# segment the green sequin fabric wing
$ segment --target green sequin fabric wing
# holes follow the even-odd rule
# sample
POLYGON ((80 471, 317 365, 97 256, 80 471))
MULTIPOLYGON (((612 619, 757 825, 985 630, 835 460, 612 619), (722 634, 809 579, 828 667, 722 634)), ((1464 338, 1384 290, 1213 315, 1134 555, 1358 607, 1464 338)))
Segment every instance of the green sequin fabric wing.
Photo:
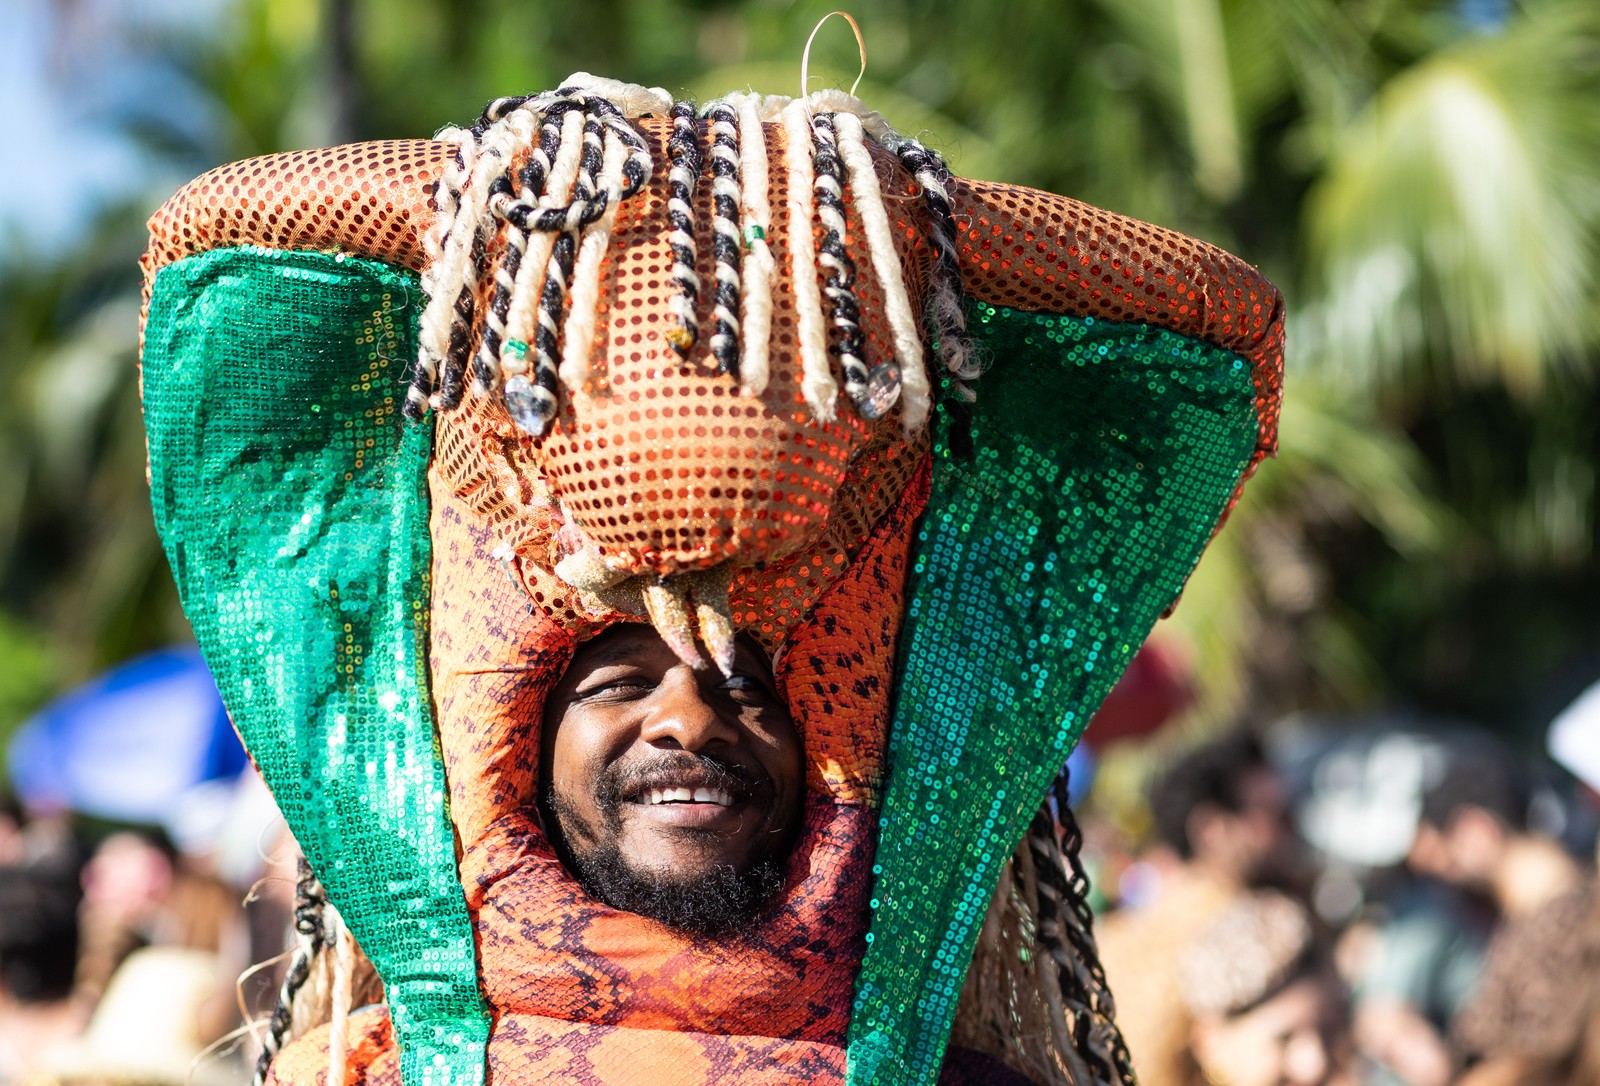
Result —
POLYGON ((154 512, 186 611, 234 721, 305 853, 386 984, 408 1086, 481 1083, 489 1022, 477 988, 474 943, 456 867, 426 672, 430 553, 426 475, 432 429, 404 424, 398 411, 422 299, 415 274, 382 264, 330 254, 237 248, 208 251, 168 266, 154 279, 142 362, 154 512))
POLYGON ((934 490, 914 549, 875 877, 874 914, 850 1031, 850 1086, 897 1086, 935 1082, 975 939, 1001 872, 1076 740, 1163 610, 1177 597, 1251 458, 1258 428, 1249 366, 1230 352, 1154 327, 1021 312, 979 304, 970 322, 993 366, 977 383, 970 459, 952 448, 952 418, 942 410, 935 447, 934 490))

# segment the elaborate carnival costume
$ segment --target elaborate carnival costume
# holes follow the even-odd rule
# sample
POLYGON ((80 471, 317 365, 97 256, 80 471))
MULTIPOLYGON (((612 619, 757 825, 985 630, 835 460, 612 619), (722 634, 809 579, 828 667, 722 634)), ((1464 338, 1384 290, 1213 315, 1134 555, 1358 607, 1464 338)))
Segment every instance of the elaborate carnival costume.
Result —
MULTIPOLYGON (((839 91, 794 100, 738 94, 701 108, 646 89, 578 75, 556 92, 492 101, 476 126, 422 139, 269 156, 217 169, 183 188, 152 220, 143 365, 154 508, 185 606, 239 729, 340 916, 383 978, 389 1014, 344 1015, 278 1054, 277 1081, 311 1081, 331 1064, 354 1081, 651 1083, 930 1083, 939 1078, 969 963, 980 939, 998 964, 969 987, 993 1008, 962 1040, 1051 1079, 1114 1080, 1125 1060, 1087 949, 1086 917, 1049 790, 1079 733, 1198 559, 1246 476, 1275 446, 1282 350, 1280 296, 1255 271, 1211 246, 1047 193, 950 177, 939 158, 839 91), (698 940, 588 898, 554 856, 534 807, 542 703, 581 640, 621 621, 650 621, 681 658, 724 668, 738 633, 765 647, 806 748, 808 796, 785 887, 753 933, 698 940), (1077 1042, 1058 1051, 1015 1028, 1032 1014, 1077 1042)), ((945 1081, 1010 1081, 991 1062, 951 1060, 945 1081)), ((307 951, 327 933, 302 926, 307 951)))

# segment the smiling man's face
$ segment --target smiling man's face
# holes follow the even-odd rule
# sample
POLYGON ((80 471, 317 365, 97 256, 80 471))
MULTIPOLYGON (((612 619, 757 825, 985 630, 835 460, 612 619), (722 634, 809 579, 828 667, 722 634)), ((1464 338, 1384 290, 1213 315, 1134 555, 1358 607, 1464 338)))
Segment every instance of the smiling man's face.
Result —
POLYGON ((650 626, 623 624, 582 646, 546 704, 543 732, 541 809, 561 858, 590 894, 617 908, 646 915, 680 929, 706 934, 725 932, 753 919, 781 886, 783 862, 794 845, 800 822, 805 774, 800 738, 773 683, 771 666, 756 647, 740 642, 731 679, 713 671, 696 671, 678 659, 650 626))

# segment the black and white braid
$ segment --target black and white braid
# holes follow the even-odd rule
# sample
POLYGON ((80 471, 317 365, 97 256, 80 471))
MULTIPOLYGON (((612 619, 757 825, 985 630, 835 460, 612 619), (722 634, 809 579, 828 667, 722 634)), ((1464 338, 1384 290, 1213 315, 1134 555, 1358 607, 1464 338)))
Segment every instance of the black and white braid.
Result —
POLYGON ((930 228, 930 240, 935 250, 935 262, 927 302, 928 318, 937 341, 938 357, 958 396, 969 401, 974 397, 970 385, 979 375, 979 366, 971 350, 967 330, 960 259, 956 247, 956 225, 948 191, 951 176, 942 158, 915 139, 901 137, 887 144, 921 188, 930 228))
MULTIPOLYGON (((459 206, 461 190, 466 181, 467 171, 463 144, 457 147, 450 161, 435 185, 433 197, 437 212, 436 224, 424 235, 424 247, 429 259, 428 268, 423 277, 424 291, 433 289, 442 269, 444 253, 448 249, 459 206)), ((417 358, 403 409, 405 416, 414 420, 420 420, 430 408, 430 399, 438 386, 440 357, 438 351, 429 343, 427 333, 423 332, 417 358)), ((447 130, 440 135, 474 138, 461 130, 447 130)))
POLYGON ((557 393, 560 358, 560 321, 568 281, 571 276, 578 243, 578 234, 591 214, 597 217, 604 204, 596 198, 596 177, 603 153, 603 125, 596 113, 590 112, 586 118, 578 173, 572 201, 567 208, 541 211, 535 219, 535 229, 546 229, 559 223, 560 234, 556 241, 539 299, 533 345, 534 357, 529 424, 524 427, 536 436, 541 436, 558 409, 557 393))
MULTIPOLYGON (((622 184, 612 199, 626 199, 641 191, 647 183, 653 171, 653 161, 648 144, 632 126, 623 112, 613 103, 602 96, 594 94, 584 94, 583 99, 588 108, 598 113, 609 132, 621 141, 629 152, 621 170, 622 184)), ((598 211, 591 219, 598 217, 598 211)))
POLYGON ((262 1086, 273 1061, 287 1039, 292 1024, 295 999, 307 980, 317 955, 327 943, 324 914, 328 904, 325 890, 305 858, 301 856, 298 865, 293 921, 295 945, 262 1045, 253 1075, 253 1086, 262 1086))
POLYGON ((1093 1086, 1137 1086, 1131 1058, 1115 1019, 1115 1005, 1097 950, 1089 901, 1090 882, 1081 862, 1082 834, 1069 804, 1068 775, 1064 768, 1029 829, 1027 840, 1035 872, 1038 899, 1035 905, 1038 941, 1055 964, 1062 1004, 1071 1010, 1074 1046, 1093 1076, 1093 1086))
POLYGON ((859 307, 854 294, 856 268, 845 243, 846 225, 843 198, 843 164, 839 157, 832 113, 818 113, 812 119, 815 175, 814 180, 817 209, 823 228, 817 261, 825 271, 824 294, 830 304, 830 315, 835 334, 828 350, 839 358, 845 392, 855 404, 861 404, 868 394, 869 370, 864 358, 864 341, 860 323, 859 307))
POLYGON ((720 371, 737 377, 739 373, 740 264, 742 257, 739 154, 737 114, 729 103, 719 100, 706 107, 705 115, 710 122, 713 208, 713 252, 715 260, 715 283, 713 289, 713 331, 709 347, 720 371))
MULTIPOLYGON (((573 103, 565 102, 553 106, 543 114, 538 139, 518 175, 515 189, 508 177, 498 178, 491 187, 490 210, 506 221, 507 254, 495 270, 495 290, 485 317, 485 326, 473 366, 474 390, 479 395, 485 394, 499 382, 502 363, 501 353, 506 339, 506 323, 516 277, 527 249, 529 231, 506 219, 511 201, 532 207, 544 192, 552 161, 560 142, 562 121, 567 111, 577 106, 573 103)), ((514 108, 531 99, 525 98, 496 100, 485 111, 485 119, 490 119, 495 107, 508 103, 514 108)))
POLYGON ((669 303, 678 325, 668 333, 668 342, 680 358, 688 358, 699 339, 698 312, 700 281, 696 268, 697 257, 693 205, 694 192, 703 164, 703 156, 696 130, 696 105, 691 101, 676 101, 670 111, 674 129, 668 144, 669 165, 667 217, 670 229, 668 241, 673 257, 671 276, 677 290, 669 303))

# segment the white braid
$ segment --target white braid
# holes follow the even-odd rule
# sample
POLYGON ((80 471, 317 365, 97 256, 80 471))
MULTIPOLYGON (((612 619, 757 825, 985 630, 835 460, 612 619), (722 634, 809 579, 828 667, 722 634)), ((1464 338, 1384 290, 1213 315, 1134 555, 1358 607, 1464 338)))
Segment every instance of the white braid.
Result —
POLYGON ((886 294, 886 315, 894 342, 894 353, 901 372, 903 413, 902 423, 907 436, 916 433, 926 422, 932 403, 917 320, 912 310, 874 164, 863 139, 863 125, 854 113, 842 112, 835 115, 839 152, 847 168, 853 204, 863 226, 874 271, 886 294))
POLYGON ((570 392, 582 391, 588 380, 591 370, 591 351, 596 332, 601 267, 621 201, 622 169, 629 152, 622 140, 614 134, 607 134, 597 191, 607 194, 608 200, 603 214, 584 231, 575 260, 569 302, 569 310, 564 329, 565 340, 559 372, 560 379, 570 392))
MULTIPOLYGON (((511 146, 505 162, 510 163, 510 155, 530 142, 537 143, 538 114, 519 107, 496 124, 495 133, 502 133, 511 146)), ((479 347, 480 357, 490 371, 486 376, 487 380, 479 380, 475 374, 473 389, 476 396, 485 394, 498 374, 494 372, 496 361, 486 349, 493 341, 503 344, 506 330, 492 305, 484 310, 485 332, 479 347)), ((509 222, 500 226, 508 245, 525 252, 526 236, 509 222)), ((505 260, 495 263, 494 274, 496 285, 509 292, 513 285, 505 266, 505 260)))
POLYGON ((444 254, 451 246, 459 225, 460 193, 465 186, 478 152, 477 142, 467 129, 446 128, 437 135, 441 141, 455 144, 457 152, 441 175, 436 194, 437 214, 425 240, 425 247, 429 260, 420 284, 429 302, 422 315, 419 326, 419 362, 435 374, 448 346, 451 308, 455 300, 455 292, 447 288, 453 284, 444 277, 444 254))
POLYGON ((473 256, 474 248, 485 223, 489 188, 495 179, 505 171, 517 149, 526 143, 534 123, 532 117, 521 109, 488 130, 481 144, 463 143, 462 152, 467 178, 459 193, 454 221, 439 260, 436 287, 423 318, 423 324, 430 337, 430 345, 438 349, 441 359, 447 350, 457 297, 465 291, 469 296, 475 292, 478 271, 473 256), (430 327, 430 315, 442 327, 430 327))
POLYGON ((770 335, 773 309, 772 292, 775 264, 767 238, 771 228, 768 163, 765 134, 759 112, 763 100, 755 94, 730 95, 728 101, 735 107, 739 121, 742 224, 748 248, 743 267, 744 291, 741 300, 742 345, 740 371, 742 394, 760 396, 768 384, 770 372, 770 335))
POLYGON ((672 107, 673 97, 663 88, 649 88, 583 72, 576 72, 559 85, 563 88, 572 87, 606 99, 627 117, 632 118, 648 115, 666 115, 672 107))
POLYGON ((813 235, 813 201, 812 128, 806 101, 792 101, 783 108, 782 117, 787 134, 786 163, 789 184, 787 198, 790 269, 795 299, 797 330, 802 367, 802 393, 817 420, 830 423, 836 416, 837 384, 828 355, 813 235))
POLYGON ((859 118, 868 135, 875 141, 892 140, 898 136, 877 111, 869 109, 861 100, 842 90, 835 88, 827 88, 812 93, 805 99, 812 113, 847 113, 859 118))
MULTIPOLYGON (((535 231, 530 238, 514 284, 506 322, 507 340, 531 341, 538 300, 558 234, 546 231, 535 231)), ((583 143, 584 116, 580 110, 573 110, 564 115, 561 142, 547 181, 545 192, 539 201, 540 209, 563 206, 571 200, 583 143)), ((524 359, 507 357, 502 347, 501 367, 503 372, 516 373, 525 372, 528 364, 524 359)))

